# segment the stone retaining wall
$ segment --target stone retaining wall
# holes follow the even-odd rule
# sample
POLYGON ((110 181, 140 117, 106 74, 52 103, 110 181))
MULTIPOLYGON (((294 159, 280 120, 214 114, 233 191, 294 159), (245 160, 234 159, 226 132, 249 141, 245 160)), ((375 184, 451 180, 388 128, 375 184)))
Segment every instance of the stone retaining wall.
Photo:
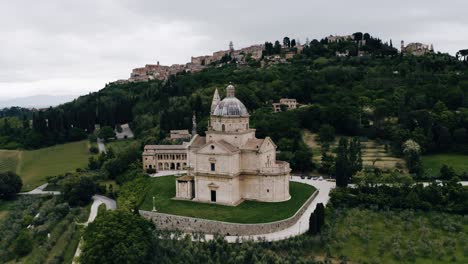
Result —
POLYGON ((188 233, 201 232, 207 234, 213 234, 218 233, 224 235, 244 236, 265 234, 279 231, 287 228, 295 224, 303 214, 318 194, 318 190, 316 190, 297 212, 292 217, 282 220, 268 223, 252 224, 240 224, 204 219, 167 214, 140 210, 140 214, 144 217, 154 222, 159 229, 168 230, 179 230, 188 233))

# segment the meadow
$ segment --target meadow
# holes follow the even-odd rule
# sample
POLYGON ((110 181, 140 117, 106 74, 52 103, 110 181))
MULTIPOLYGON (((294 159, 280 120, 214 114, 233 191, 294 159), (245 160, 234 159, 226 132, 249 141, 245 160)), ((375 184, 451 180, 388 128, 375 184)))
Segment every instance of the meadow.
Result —
POLYGON ((440 174, 440 169, 444 164, 449 166, 453 168, 457 174, 461 174, 466 173, 468 174, 468 155, 457 154, 449 153, 445 153, 439 154, 426 155, 422 157, 422 160, 424 171, 428 176, 435 177, 440 174))
POLYGON ((28 191, 37 187, 46 182, 48 176, 54 176, 74 171, 78 168, 85 168, 91 155, 88 149, 88 141, 80 141, 29 151, 12 151, 0 150, 0 171, 14 171, 23 179, 23 191, 28 191))

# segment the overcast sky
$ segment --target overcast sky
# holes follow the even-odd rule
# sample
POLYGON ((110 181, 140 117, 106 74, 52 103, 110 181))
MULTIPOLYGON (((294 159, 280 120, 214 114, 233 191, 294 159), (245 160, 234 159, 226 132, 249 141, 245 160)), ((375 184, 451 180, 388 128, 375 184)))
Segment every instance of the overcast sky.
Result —
POLYGON ((468 0, 399 0, 387 1, 365 0, 304 0, 288 1, 218 0, 208 1, 202 0, 172 1, 149 0, 145 1, 129 0, 13 0, 0 0, 0 100, 4 99, 41 94, 60 95, 84 94, 101 89, 106 82, 128 78, 132 68, 159 61, 163 64, 187 63, 192 55, 196 56, 227 48, 229 41, 233 41, 235 48, 275 40, 287 36, 305 41, 306 37, 318 39, 330 34, 350 34, 357 31, 367 32, 386 41, 391 39, 397 47, 402 39, 407 43, 412 42, 433 43, 436 51, 454 53, 459 49, 468 48, 468 0))

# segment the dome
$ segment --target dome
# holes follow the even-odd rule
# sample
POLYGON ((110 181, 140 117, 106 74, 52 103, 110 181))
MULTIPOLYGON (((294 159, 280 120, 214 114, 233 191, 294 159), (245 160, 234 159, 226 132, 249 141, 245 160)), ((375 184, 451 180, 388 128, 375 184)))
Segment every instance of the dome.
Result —
POLYGON ((213 115, 218 116, 247 116, 249 115, 246 107, 245 106, 240 100, 235 97, 226 97, 220 102, 218 104, 215 109, 213 113, 213 115))

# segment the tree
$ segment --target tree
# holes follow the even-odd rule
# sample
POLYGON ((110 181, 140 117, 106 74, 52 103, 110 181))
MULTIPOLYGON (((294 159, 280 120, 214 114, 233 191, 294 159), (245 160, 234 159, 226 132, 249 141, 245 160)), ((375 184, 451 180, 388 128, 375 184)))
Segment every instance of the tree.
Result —
POLYGON ((98 170, 100 167, 99 161, 93 156, 91 156, 90 158, 89 156, 88 163, 88 168, 91 170, 98 170))
POLYGON ((361 32, 357 32, 353 34, 354 39, 355 41, 359 41, 363 39, 363 33, 361 32))
POLYGON ((413 140, 409 139, 402 144, 403 152, 408 169, 410 173, 415 173, 418 175, 423 172, 422 171, 421 154, 421 149, 419 144, 413 140))
POLYGON ((323 143, 330 143, 334 141, 335 139, 335 129, 333 126, 326 124, 325 124, 321 126, 318 133, 320 141, 323 143))
POLYGON ((323 226, 325 223, 325 208, 323 204, 324 203, 318 203, 315 209, 314 213, 318 214, 317 215, 317 219, 318 229, 319 233, 321 231, 323 226))
POLYGON ((445 164, 440 168, 440 175, 441 179, 449 181, 447 180, 450 180, 457 176, 456 175, 455 170, 451 167, 445 164))
POLYGON ((361 144, 359 138, 356 137, 351 140, 349 148, 349 154, 348 152, 349 157, 350 173, 351 176, 362 170, 362 159, 361 144))
POLYGON ((310 235, 315 235, 319 233, 319 230, 317 216, 315 212, 316 211, 312 212, 309 218, 309 231, 308 231, 310 235))
POLYGON ((368 39, 369 41, 371 37, 369 33, 364 33, 363 38, 363 39, 367 41, 368 39))
POLYGON ((275 41, 273 49, 273 54, 280 54, 281 52, 281 45, 279 41, 277 41, 279 40, 275 41))
POLYGON ((288 37, 284 37, 283 40, 283 46, 285 47, 289 47, 287 48, 291 47, 290 38, 288 37))
POLYGON ((23 229, 15 241, 13 246, 13 250, 16 255, 20 257, 26 256, 27 255, 32 251, 33 247, 33 243, 30 235, 28 231, 23 229))
POLYGON ((80 262, 89 264, 100 263, 152 263, 153 254, 152 250, 155 238, 153 233, 154 227, 152 223, 139 216, 123 210, 111 211, 97 217, 85 230, 83 237, 83 242, 82 253, 80 257, 80 262))
POLYGON ((294 39, 292 39, 290 45, 292 48, 296 46, 296 40, 294 39))
POLYGON ((92 201, 92 196, 96 193, 97 187, 95 183, 93 182, 91 178, 82 176, 83 177, 73 177, 64 184, 64 188, 63 195, 65 200, 72 206, 83 206, 88 204, 92 201))
POLYGON ((104 126, 99 130, 98 137, 104 140, 104 141, 108 141, 111 138, 115 138, 116 135, 114 130, 109 126, 104 126))
POLYGON ((349 170, 348 147, 348 143, 346 139, 345 138, 341 138, 338 146, 337 153, 335 161, 335 167, 336 183, 337 187, 345 187, 348 185, 349 175, 349 170))
POLYGON ((0 173, 0 199, 5 199, 7 200, 15 198, 17 193, 19 193, 22 187, 22 180, 16 173, 12 172, 3 172, 5 173, 0 173))

